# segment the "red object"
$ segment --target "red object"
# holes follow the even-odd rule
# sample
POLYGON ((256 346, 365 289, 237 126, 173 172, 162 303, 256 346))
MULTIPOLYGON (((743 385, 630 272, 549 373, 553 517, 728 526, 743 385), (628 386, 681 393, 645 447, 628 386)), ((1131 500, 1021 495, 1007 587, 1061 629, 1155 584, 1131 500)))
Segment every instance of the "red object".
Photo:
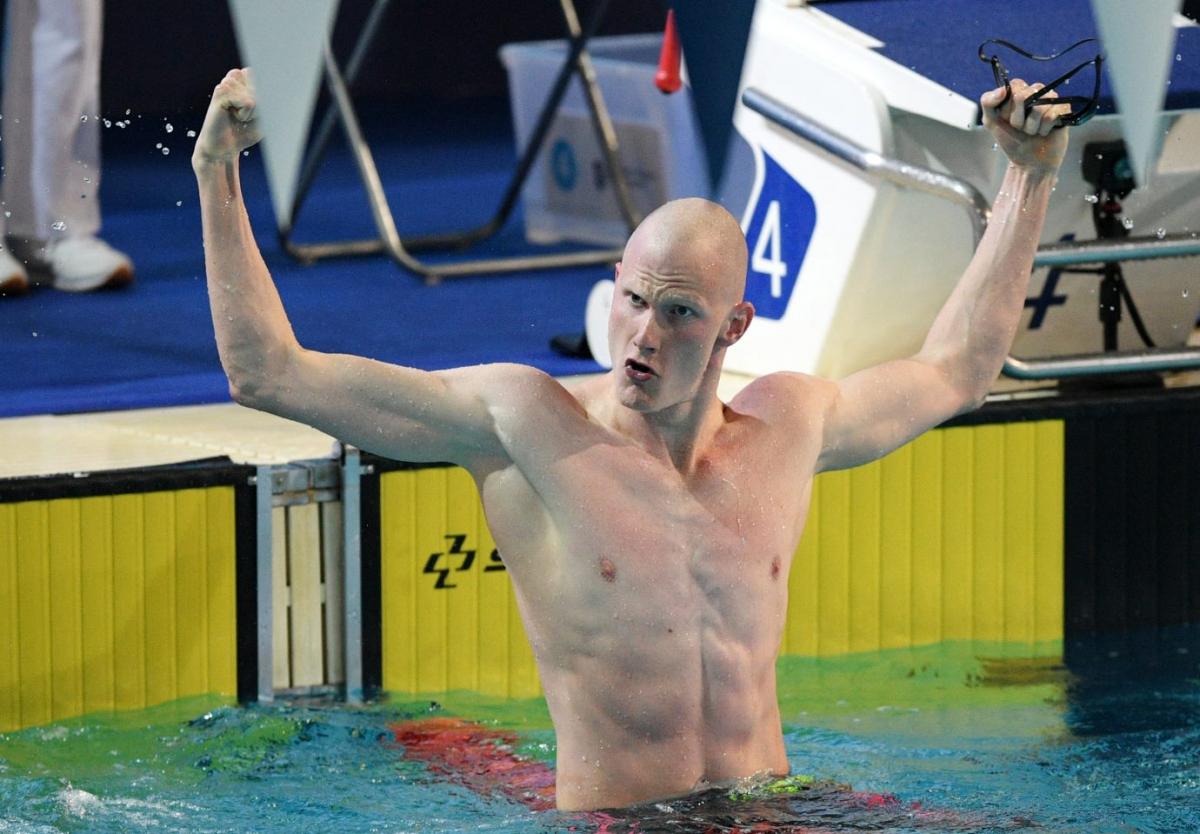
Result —
POLYGON ((655 78, 655 84, 662 93, 669 94, 677 91, 682 87, 681 74, 681 48, 673 10, 668 10, 663 42, 660 53, 658 68, 655 78))
POLYGON ((555 775, 553 769, 544 763, 519 756, 510 750, 518 742, 517 735, 484 727, 474 723, 454 718, 431 718, 400 723, 392 726, 395 740, 404 747, 404 759, 424 762, 432 771, 459 783, 483 796, 500 794, 533 810, 548 810, 555 807, 555 775))

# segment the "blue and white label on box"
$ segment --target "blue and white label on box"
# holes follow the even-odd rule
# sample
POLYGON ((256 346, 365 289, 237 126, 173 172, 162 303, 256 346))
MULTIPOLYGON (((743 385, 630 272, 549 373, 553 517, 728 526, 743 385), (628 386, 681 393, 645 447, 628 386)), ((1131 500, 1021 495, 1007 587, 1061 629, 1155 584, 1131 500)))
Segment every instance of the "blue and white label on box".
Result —
POLYGON ((756 153, 761 165, 761 184, 752 202, 752 208, 744 225, 749 257, 746 297, 754 306, 757 316, 778 320, 783 316, 793 292, 812 237, 816 219, 815 203, 810 193, 784 170, 769 154, 759 148, 756 153))

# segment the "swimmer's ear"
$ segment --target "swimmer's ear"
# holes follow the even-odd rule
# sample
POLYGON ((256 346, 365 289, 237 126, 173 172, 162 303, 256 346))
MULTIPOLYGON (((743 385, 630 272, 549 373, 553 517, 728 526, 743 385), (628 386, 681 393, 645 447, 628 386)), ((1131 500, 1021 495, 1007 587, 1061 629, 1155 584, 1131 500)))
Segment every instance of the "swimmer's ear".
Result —
POLYGON ((614 281, 618 279, 620 275, 621 269, 621 264, 620 260, 615 264, 614 275, 614 281))
POLYGON ((755 314, 755 310, 751 302, 743 301, 735 305, 726 321, 726 325, 717 342, 718 347, 728 347, 739 341, 748 328, 755 314))

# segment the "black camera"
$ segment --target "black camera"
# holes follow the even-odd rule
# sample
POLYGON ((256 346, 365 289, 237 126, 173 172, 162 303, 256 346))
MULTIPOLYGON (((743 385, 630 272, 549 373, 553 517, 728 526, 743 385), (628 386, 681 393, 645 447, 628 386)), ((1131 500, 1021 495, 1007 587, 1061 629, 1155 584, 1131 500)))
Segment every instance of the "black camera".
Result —
POLYGON ((1125 145, 1123 140, 1101 142, 1092 142, 1085 145, 1082 163, 1082 173, 1085 180, 1097 188, 1098 192, 1119 199, 1126 197, 1136 186, 1125 145))

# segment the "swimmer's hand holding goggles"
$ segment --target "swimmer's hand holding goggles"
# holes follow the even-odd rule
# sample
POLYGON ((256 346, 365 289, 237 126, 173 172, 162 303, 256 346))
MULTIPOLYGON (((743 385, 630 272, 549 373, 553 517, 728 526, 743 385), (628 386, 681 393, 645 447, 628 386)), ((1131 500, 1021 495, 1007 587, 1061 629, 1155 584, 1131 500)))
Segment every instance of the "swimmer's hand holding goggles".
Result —
MULTIPOLYGON (((1081 63, 1032 94, 1025 102, 1026 115, 1036 106, 1051 106, 1066 105, 1070 107, 1070 112, 1060 117, 1053 127, 1057 128, 1082 124, 1089 120, 1095 112, 1100 92, 1103 55, 1098 52, 1094 58, 1081 63), (1049 93, 1089 66, 1096 68, 1091 96, 1068 95, 1046 98, 1049 93)), ((996 85, 1005 87, 1005 96, 998 106, 1003 106, 1012 96, 1009 74, 997 54, 986 55, 986 49, 990 43, 1006 48, 1028 59, 1036 61, 1049 61, 1054 60, 1084 44, 1096 42, 1094 38, 1087 38, 1049 56, 1036 56, 1008 41, 1000 39, 989 39, 980 45, 978 55, 980 60, 991 65, 996 85)))

